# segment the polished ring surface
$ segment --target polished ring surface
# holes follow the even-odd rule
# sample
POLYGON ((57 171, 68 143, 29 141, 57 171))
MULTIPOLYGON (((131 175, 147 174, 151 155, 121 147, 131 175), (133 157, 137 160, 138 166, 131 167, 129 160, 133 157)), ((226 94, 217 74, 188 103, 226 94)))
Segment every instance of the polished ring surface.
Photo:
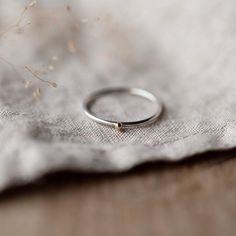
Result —
POLYGON ((153 94, 143 89, 137 88, 128 88, 124 87, 120 88, 121 87, 117 88, 108 88, 100 90, 97 91, 89 95, 84 101, 83 105, 84 113, 91 119, 100 124, 112 127, 114 127, 116 130, 121 131, 125 128, 130 128, 150 124, 156 121, 161 114, 163 109, 162 104, 153 94), (150 116, 144 119, 133 121, 120 121, 104 119, 100 117, 99 117, 91 111, 92 104, 98 99, 101 97, 108 95, 117 94, 121 94, 119 93, 123 94, 122 93, 139 96, 144 98, 151 102, 155 105, 155 109, 154 113, 150 116))

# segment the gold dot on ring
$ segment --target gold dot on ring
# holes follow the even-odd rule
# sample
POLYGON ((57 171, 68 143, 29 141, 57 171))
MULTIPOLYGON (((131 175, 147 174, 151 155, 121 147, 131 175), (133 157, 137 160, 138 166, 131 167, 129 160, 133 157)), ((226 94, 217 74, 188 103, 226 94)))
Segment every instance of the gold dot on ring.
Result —
POLYGON ((115 129, 118 131, 122 131, 123 130, 123 126, 122 123, 119 122, 115 124, 115 129))

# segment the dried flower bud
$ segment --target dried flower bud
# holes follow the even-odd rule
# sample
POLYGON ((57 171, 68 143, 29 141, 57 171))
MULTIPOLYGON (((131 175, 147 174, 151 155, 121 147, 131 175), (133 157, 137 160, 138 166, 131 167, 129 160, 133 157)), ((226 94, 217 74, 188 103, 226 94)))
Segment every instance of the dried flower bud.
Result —
POLYGON ((51 65, 49 65, 48 69, 51 71, 55 70, 53 69, 55 68, 51 65))
POLYGON ((41 89, 39 88, 37 88, 35 92, 36 92, 37 96, 41 96, 41 89))
POLYGON ((36 4, 37 2, 38 1, 34 0, 30 2, 28 6, 30 8, 34 7, 36 4))
POLYGON ((51 60, 52 59, 54 61, 58 61, 58 58, 56 55, 52 56, 51 60))
POLYGON ((74 41, 70 40, 69 42, 68 40, 67 48, 68 46, 68 51, 71 53, 75 53, 76 51, 76 47, 74 41))
POLYGON ((57 83, 53 82, 49 83, 55 88, 57 87, 57 83))
POLYGON ((36 99, 37 98, 37 94, 35 90, 33 93, 33 95, 36 99))
POLYGON ((25 86, 23 87, 28 88, 31 86, 32 82, 33 81, 23 81, 25 82, 25 86))
POLYGON ((82 19, 81 22, 85 24, 88 23, 88 19, 86 18, 82 19))
POLYGON ((71 11, 71 9, 70 5, 67 5, 66 8, 67 11, 71 11))

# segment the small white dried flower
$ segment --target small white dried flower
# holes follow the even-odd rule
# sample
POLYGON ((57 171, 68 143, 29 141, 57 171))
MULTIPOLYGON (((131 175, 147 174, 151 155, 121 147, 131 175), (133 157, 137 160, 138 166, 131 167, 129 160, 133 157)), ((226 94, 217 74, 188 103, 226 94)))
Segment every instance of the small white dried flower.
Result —
POLYGON ((37 96, 41 96, 41 89, 39 88, 37 88, 35 92, 36 92, 37 96))
POLYGON ((34 98, 37 98, 37 94, 35 90, 33 93, 34 98))
POLYGON ((28 88, 32 85, 32 81, 24 81, 25 83, 24 87, 27 88, 28 88))
POLYGON ((51 65, 49 65, 48 69, 51 71, 55 70, 53 69, 55 68, 51 65))
POLYGON ((35 91, 33 91, 33 97, 37 99, 41 96, 41 90, 38 86, 38 89, 37 87, 35 91))
POLYGON ((38 1, 34 0, 30 2, 28 6, 30 8, 34 7, 37 3, 37 2, 38 1))
POLYGON ((51 61, 58 61, 58 57, 55 55, 54 56, 53 55, 51 59, 53 60, 51 61))
POLYGON ((81 22, 85 24, 88 23, 88 19, 86 18, 82 19, 81 22))

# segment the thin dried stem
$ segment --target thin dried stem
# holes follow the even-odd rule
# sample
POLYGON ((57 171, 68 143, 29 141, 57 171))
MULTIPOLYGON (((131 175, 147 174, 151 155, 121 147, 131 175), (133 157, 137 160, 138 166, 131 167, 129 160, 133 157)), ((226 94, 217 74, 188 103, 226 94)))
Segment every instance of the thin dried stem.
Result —
POLYGON ((34 71, 33 70, 31 67, 26 65, 26 66, 23 67, 35 78, 41 81, 42 82, 50 84, 52 87, 56 88, 57 86, 57 84, 55 82, 49 81, 43 79, 34 71))
MULTIPOLYGON (((52 87, 56 88, 57 86, 58 85, 54 82, 42 79, 29 65, 26 65, 22 68, 28 71, 33 77, 39 80, 44 83, 50 84, 52 87)), ((15 71, 18 73, 17 67, 20 67, 14 64, 2 57, 0 57, 0 60, 12 67, 14 70, 15 71)))
POLYGON ((0 60, 6 64, 8 64, 11 68, 12 66, 12 69, 18 73, 17 68, 17 66, 4 58, 0 56, 0 60))

